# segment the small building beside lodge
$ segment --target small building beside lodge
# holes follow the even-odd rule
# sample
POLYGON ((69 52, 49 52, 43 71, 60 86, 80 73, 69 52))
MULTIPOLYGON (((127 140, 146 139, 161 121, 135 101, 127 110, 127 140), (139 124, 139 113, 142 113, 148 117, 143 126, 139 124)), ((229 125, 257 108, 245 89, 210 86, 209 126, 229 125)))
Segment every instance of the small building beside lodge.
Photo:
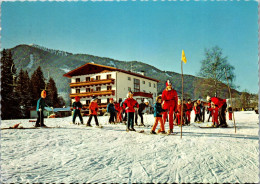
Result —
POLYGON ((98 98, 99 110, 100 108, 104 113, 110 98, 112 98, 117 101, 126 98, 128 91, 132 91, 136 100, 140 103, 142 99, 146 98, 152 105, 157 95, 157 85, 159 81, 155 79, 145 76, 146 75, 123 70, 108 66, 91 63, 86 63, 86 64, 75 69, 63 75, 66 77, 71 78, 70 89, 71 87, 71 92, 70 96, 72 103, 75 101, 75 97, 79 96, 84 109, 88 109, 92 96, 96 96, 98 98))
MULTIPOLYGON (((71 116, 71 111, 70 107, 64 108, 56 108, 52 109, 48 107, 45 107, 44 113, 44 117, 48 117, 53 114, 55 114, 55 117, 66 117, 71 116)), ((35 118, 39 117, 37 115, 36 107, 32 108, 30 110, 30 118, 35 118)))

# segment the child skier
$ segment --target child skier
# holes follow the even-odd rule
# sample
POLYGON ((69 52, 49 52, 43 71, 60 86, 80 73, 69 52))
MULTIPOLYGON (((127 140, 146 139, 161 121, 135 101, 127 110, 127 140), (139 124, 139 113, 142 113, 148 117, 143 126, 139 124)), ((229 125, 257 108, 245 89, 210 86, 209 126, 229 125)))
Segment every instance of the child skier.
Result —
POLYGON ((232 120, 232 116, 233 110, 231 106, 232 105, 229 105, 228 112, 229 116, 229 120, 232 120))
POLYGON ((110 101, 108 102, 110 102, 107 106, 107 112, 110 113, 109 123, 111 124, 112 122, 114 124, 115 123, 116 111, 113 98, 110 98, 110 101))
POLYGON ((45 102, 46 95, 46 91, 44 89, 41 93, 41 98, 38 99, 37 104, 37 113, 38 117, 36 122, 35 127, 41 127, 39 126, 46 127, 46 125, 44 123, 44 108, 47 107, 48 107, 45 102))
POLYGON ((187 110, 186 110, 187 124, 190 125, 191 114, 192 108, 191 99, 188 99, 188 103, 186 105, 187 110))
POLYGON ((162 109, 162 103, 161 105, 162 100, 161 96, 157 96, 156 99, 156 104, 154 106, 154 113, 155 121, 153 126, 151 130, 151 134, 156 134, 155 130, 158 124, 159 121, 160 123, 160 133, 165 134, 166 134, 164 124, 162 117, 162 113, 166 111, 167 110, 162 109))
MULTIPOLYGON (((178 99, 178 102, 176 116, 176 123, 177 125, 181 125, 181 114, 182 106, 181 101, 182 100, 178 99)), ((182 125, 183 123, 183 118, 182 120, 182 125)))
POLYGON ((212 127, 218 127, 219 126, 218 117, 218 113, 219 109, 212 101, 211 106, 211 108, 209 108, 209 112, 210 110, 212 114, 212 120, 213 124, 212 122, 212 127))
POLYGON ((128 93, 129 98, 128 98, 124 101, 123 106, 126 111, 127 115, 127 127, 126 131, 128 132, 129 131, 135 131, 134 126, 134 116, 135 108, 139 108, 139 105, 136 100, 133 99, 133 93, 131 92, 128 93))
POLYGON ((98 106, 97 102, 97 98, 94 96, 91 101, 90 105, 89 106, 89 110, 90 116, 89 118, 86 126, 91 126, 91 123, 90 125, 93 116, 94 116, 95 122, 97 127, 98 126, 99 126, 98 120, 97 118, 98 106))
POLYGON ((83 123, 83 119, 81 115, 81 113, 82 105, 80 101, 80 97, 78 96, 75 97, 75 102, 73 104, 73 124, 75 124, 75 120, 78 115, 82 125, 83 123))
POLYGON ((194 108, 195 118, 194 122, 200 122, 200 108, 197 103, 198 102, 194 102, 194 108))
POLYGON ((135 121, 135 125, 139 125, 137 124, 138 116, 139 115, 141 119, 141 126, 144 126, 143 117, 144 111, 149 105, 149 101, 146 99, 144 99, 139 106, 138 113, 136 114, 135 121))
POLYGON ((210 99, 212 103, 213 102, 215 105, 216 106, 219 108, 219 118, 220 122, 219 127, 226 127, 228 126, 226 122, 226 110, 227 106, 226 99, 222 99, 217 97, 213 97, 207 96, 207 100, 209 101, 210 99))
POLYGON ((116 119, 117 123, 122 123, 122 113, 123 109, 120 104, 121 104, 122 100, 123 99, 119 99, 119 102, 115 104, 115 108, 117 112, 117 115, 116 119))

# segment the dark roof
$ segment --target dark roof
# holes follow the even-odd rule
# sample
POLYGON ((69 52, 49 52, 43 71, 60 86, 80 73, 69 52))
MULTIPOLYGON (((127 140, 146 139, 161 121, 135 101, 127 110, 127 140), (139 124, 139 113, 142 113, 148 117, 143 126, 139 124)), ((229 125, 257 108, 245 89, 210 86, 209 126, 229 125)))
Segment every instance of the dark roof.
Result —
POLYGON ((91 63, 86 63, 86 64, 79 67, 63 75, 64 76, 70 78, 73 76, 84 75, 89 74, 100 73, 105 70, 112 71, 117 71, 125 73, 139 77, 151 80, 157 82, 159 82, 159 80, 155 79, 139 74, 128 71, 127 71, 113 67, 102 65, 91 63))

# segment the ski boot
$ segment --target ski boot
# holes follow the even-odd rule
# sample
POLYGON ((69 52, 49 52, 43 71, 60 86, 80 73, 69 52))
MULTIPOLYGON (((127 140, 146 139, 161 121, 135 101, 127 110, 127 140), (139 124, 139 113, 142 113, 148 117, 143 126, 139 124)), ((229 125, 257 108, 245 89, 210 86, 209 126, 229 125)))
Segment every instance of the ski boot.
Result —
POLYGON ((172 134, 173 133, 173 129, 169 129, 171 130, 168 130, 168 134, 172 134))
POLYGON ((162 134, 166 134, 166 132, 164 131, 159 132, 162 134))
POLYGON ((151 130, 150 134, 156 134, 156 132, 152 130, 151 130))

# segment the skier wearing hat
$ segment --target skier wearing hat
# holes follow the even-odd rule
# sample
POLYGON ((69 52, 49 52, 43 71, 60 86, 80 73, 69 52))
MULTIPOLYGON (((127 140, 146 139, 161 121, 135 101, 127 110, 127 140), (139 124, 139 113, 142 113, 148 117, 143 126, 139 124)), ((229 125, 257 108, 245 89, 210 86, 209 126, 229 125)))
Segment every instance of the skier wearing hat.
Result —
POLYGON ((94 95, 89 106, 89 112, 90 116, 89 118, 86 126, 91 126, 91 123, 90 125, 93 116, 94 116, 95 122, 97 127, 98 125, 99 127, 99 123, 97 118, 98 106, 97 99, 94 95))
POLYGON ((139 105, 136 100, 133 99, 133 94, 130 90, 130 92, 128 92, 128 98, 124 101, 123 106, 126 111, 127 115, 127 127, 126 131, 128 132, 129 131, 135 131, 134 126, 134 118, 135 108, 139 108, 139 105))
POLYGON ((113 98, 110 98, 109 102, 110 102, 107 106, 107 112, 110 113, 109 123, 112 124, 110 123, 115 123, 116 113, 116 111, 113 98))
POLYGON ((186 105, 187 109, 186 114, 187 120, 187 124, 190 125, 191 113, 193 107, 192 106, 191 99, 188 99, 188 101, 186 105))
POLYGON ((44 123, 44 108, 47 107, 48 107, 45 102, 46 95, 46 91, 44 89, 41 93, 41 98, 38 99, 37 104, 37 109, 36 107, 38 118, 37 116, 37 120, 35 126, 36 127, 41 127, 39 126, 46 127, 46 125, 44 123))
POLYGON ((219 109, 219 118, 220 122, 219 126, 222 127, 227 127, 226 118, 226 110, 227 106, 226 99, 222 99, 217 97, 213 97, 207 96, 207 101, 211 100, 211 102, 213 102, 219 109))
POLYGON ((75 103, 74 101, 72 107, 73 105, 73 124, 75 124, 76 117, 79 116, 79 118, 81 122, 82 125, 83 123, 83 119, 81 115, 81 113, 82 105, 80 101, 80 97, 78 96, 75 97, 75 103))
POLYGON ((163 118, 164 124, 165 124, 167 117, 167 113, 169 113, 169 129, 168 133, 173 133, 173 114, 177 111, 178 95, 176 91, 172 88, 172 83, 168 80, 167 79, 166 85, 166 89, 163 91, 162 96, 163 109, 168 111, 163 113, 163 118))
POLYGON ((138 116, 139 115, 141 119, 141 126, 144 126, 143 117, 144 112, 145 110, 149 105, 149 101, 146 99, 142 100, 143 101, 139 104, 139 108, 138 111, 135 116, 135 125, 139 125, 137 124, 138 116))

